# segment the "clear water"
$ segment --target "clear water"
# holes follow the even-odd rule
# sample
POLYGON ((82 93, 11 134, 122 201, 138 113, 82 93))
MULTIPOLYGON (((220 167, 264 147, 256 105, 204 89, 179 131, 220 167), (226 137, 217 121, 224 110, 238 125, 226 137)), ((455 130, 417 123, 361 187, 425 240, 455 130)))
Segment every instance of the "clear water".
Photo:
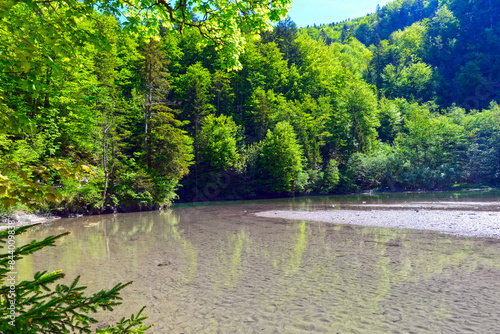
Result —
POLYGON ((111 287, 118 282, 134 280, 134 284, 122 292, 124 303, 113 312, 98 315, 102 325, 110 323, 137 311, 144 305, 150 321, 156 323, 150 333, 454 333, 458 332, 497 333, 500 326, 500 239, 459 237, 426 231, 341 225, 254 217, 253 212, 280 209, 311 210, 334 206, 339 207, 365 202, 382 204, 411 203, 422 201, 495 202, 500 200, 498 191, 479 192, 388 194, 321 197, 200 205, 180 205, 170 212, 149 212, 63 219, 35 228, 23 237, 25 241, 67 231, 73 232, 58 242, 58 247, 45 249, 18 262, 21 278, 27 278, 39 270, 63 270, 69 279, 81 274, 81 283, 88 286, 92 292, 111 287))

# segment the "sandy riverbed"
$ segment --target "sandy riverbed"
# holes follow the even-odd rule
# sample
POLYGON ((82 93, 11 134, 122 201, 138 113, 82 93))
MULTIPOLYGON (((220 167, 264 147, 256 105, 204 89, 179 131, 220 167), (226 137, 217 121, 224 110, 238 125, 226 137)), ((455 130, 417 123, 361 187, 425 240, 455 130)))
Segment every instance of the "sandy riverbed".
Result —
POLYGON ((338 224, 350 224, 366 226, 370 226, 426 230, 430 230, 453 234, 469 236, 500 238, 500 213, 493 211, 469 211, 447 210, 413 210, 329 210, 307 211, 268 211, 255 213, 257 217, 280 218, 295 220, 300 220, 324 222, 338 224))

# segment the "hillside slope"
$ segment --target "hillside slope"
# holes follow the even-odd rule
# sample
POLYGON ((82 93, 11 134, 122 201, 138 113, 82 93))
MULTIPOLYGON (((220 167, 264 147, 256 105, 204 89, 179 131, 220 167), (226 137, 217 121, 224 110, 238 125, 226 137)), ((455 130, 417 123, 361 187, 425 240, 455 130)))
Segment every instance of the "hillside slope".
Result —
POLYGON ((354 37, 371 49, 373 56, 370 65, 370 71, 366 79, 377 86, 386 97, 391 98, 399 97, 414 98, 419 101, 434 100, 441 106, 445 107, 454 103, 469 110, 485 108, 498 96, 500 85, 500 30, 498 26, 500 19, 500 2, 495 0, 473 0, 468 2, 461 0, 428 1, 418 0, 396 0, 377 10, 374 14, 341 23, 305 28, 301 30, 316 39, 322 38, 328 44, 334 42, 344 42, 354 37))

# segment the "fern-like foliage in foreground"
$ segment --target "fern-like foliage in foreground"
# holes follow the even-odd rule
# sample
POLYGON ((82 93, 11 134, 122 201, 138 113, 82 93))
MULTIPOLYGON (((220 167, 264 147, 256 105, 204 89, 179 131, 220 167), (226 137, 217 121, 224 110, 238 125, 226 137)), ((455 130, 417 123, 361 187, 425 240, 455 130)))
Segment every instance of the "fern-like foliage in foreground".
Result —
MULTIPOLYGON (((113 311, 113 307, 120 304, 122 299, 119 295, 121 290, 133 282, 119 283, 109 290, 103 290, 90 296, 84 296, 85 286, 78 286, 79 276, 75 278, 72 284, 68 286, 59 284, 53 288, 53 284, 58 280, 64 277, 64 273, 57 271, 49 273, 45 271, 36 273, 33 280, 14 283, 13 277, 10 273, 15 271, 15 264, 25 256, 35 252, 47 246, 55 246, 55 241, 70 232, 48 237, 41 241, 34 241, 20 247, 9 247, 16 236, 35 225, 30 225, 13 229, 0 231, 0 246, 4 251, 0 256, 0 333, 7 334, 62 333, 92 333, 92 325, 98 321, 92 316, 100 310, 113 311)), ((144 320, 148 317, 142 315, 143 307, 137 314, 127 318, 123 318, 114 326, 95 330, 95 333, 110 333, 114 334, 129 333, 142 333, 153 325, 145 325, 144 320)))

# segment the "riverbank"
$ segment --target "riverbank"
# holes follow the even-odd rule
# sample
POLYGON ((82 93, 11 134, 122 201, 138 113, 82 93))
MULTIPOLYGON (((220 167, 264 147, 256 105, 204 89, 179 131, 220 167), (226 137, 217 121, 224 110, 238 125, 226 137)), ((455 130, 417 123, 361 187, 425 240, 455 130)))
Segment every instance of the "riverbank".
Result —
POLYGON ((429 230, 458 235, 468 236, 500 238, 500 213, 496 211, 448 210, 424 209, 405 209, 395 210, 329 210, 307 211, 269 211, 259 212, 254 215, 259 217, 288 219, 293 220, 301 220, 341 224, 395 228, 425 230, 429 230))
POLYGON ((19 211, 15 211, 17 212, 0 217, 0 231, 7 229, 13 221, 16 228, 21 226, 34 224, 45 223, 59 219, 61 218, 50 214, 40 214, 30 213, 19 211))

